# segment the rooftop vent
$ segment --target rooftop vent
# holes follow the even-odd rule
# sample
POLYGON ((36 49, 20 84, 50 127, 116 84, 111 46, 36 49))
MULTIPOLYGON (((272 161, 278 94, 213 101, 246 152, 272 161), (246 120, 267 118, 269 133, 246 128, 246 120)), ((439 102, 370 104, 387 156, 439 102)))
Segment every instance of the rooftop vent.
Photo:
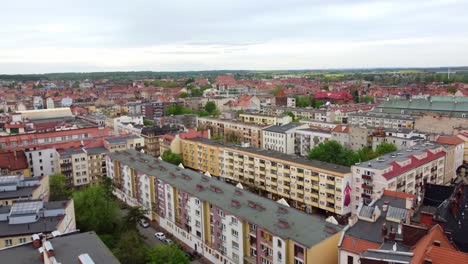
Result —
POLYGON ((242 205, 241 204, 239 201, 235 200, 231 200, 231 206, 238 208, 242 205))
POLYGON ((377 158, 377 161, 379 162, 383 162, 386 160, 383 158, 377 158))
POLYGON ((404 154, 400 152, 396 154, 398 155, 396 156, 400 156, 404 154))
POLYGON ((95 264, 95 263, 89 255, 90 254, 84 253, 86 254, 82 254, 78 256, 78 259, 80 264, 95 264))
POLYGON ((289 227, 289 223, 285 220, 278 220, 278 223, 277 223, 279 227, 283 228, 287 228, 289 227))

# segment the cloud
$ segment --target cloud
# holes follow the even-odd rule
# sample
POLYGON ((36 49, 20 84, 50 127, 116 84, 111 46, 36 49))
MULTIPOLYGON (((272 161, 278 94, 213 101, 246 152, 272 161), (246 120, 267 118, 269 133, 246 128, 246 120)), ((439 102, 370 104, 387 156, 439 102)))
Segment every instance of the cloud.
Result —
POLYGON ((8 1, 1 9, 6 11, 0 17, 0 73, 13 73, 73 70, 75 65, 76 70, 189 70, 212 69, 266 69, 393 66, 424 66, 459 65, 468 64, 467 40, 462 35, 468 25, 468 18, 464 11, 468 9, 468 1, 426 1, 420 0, 410 1, 394 0, 390 1, 294 0, 286 2, 259 0, 217 1, 211 0, 189 1, 150 1, 136 0, 131 3, 123 0, 79 1, 51 0, 39 3, 32 0, 8 1))

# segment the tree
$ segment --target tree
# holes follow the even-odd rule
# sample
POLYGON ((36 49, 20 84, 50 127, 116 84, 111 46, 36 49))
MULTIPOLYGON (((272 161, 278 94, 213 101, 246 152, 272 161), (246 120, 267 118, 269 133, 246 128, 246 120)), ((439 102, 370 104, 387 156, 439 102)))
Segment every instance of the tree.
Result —
POLYGON ((283 91, 283 87, 281 85, 277 85, 271 92, 274 96, 277 96, 283 91))
POLYGON ((211 101, 210 101, 206 103, 204 109, 210 114, 212 114, 214 110, 215 111, 217 108, 215 102, 211 101))
POLYGON ((352 151, 344 148, 339 142, 332 140, 331 141, 323 142, 309 151, 309 157, 310 159, 322 161, 326 162, 340 165, 349 166, 357 162, 358 158, 356 154, 352 151))
POLYGON ((308 107, 312 105, 312 101, 310 96, 297 95, 295 96, 296 100, 296 107, 308 107))
POLYGON ((210 115, 207 111, 203 109, 204 110, 201 110, 197 111, 197 115, 201 117, 208 116, 210 115))
POLYGON ((141 219, 145 218, 145 214, 147 213, 147 210, 142 207, 130 207, 125 217, 124 218, 124 222, 128 228, 129 229, 136 228, 136 223, 141 219))
POLYGON ((130 263, 135 264, 146 263, 147 253, 141 238, 136 230, 129 230, 124 232, 121 236, 119 241, 114 249, 114 253, 121 263, 130 263))
POLYGON ((49 200, 51 201, 55 201, 64 200, 68 199, 70 195, 70 191, 67 188, 67 180, 65 175, 61 174, 54 174, 49 176, 49 200))
POLYGON ((154 126, 154 122, 147 119, 143 119, 143 124, 146 126, 154 126))
POLYGON ((363 103, 374 103, 374 98, 371 96, 366 96, 368 95, 361 97, 360 102, 363 103))
POLYGON ((449 86, 447 89, 447 93, 448 92, 451 94, 455 94, 457 92, 457 88, 453 86, 449 86))
POLYGON ((107 189, 101 185, 94 185, 73 193, 73 197, 75 204, 75 213, 77 225, 80 230, 85 231, 95 230, 99 235, 103 233, 112 234, 119 226, 119 206, 111 196, 109 196, 107 189))
POLYGON ((149 249, 147 255, 147 260, 146 258, 147 263, 156 264, 183 264, 190 263, 189 259, 182 250, 178 248, 175 244, 169 245, 163 245, 159 244, 149 249))
POLYGON ((384 155, 392 152, 397 151, 397 147, 394 144, 390 143, 384 142, 377 146, 375 151, 378 157, 379 156, 384 155))
POLYGON ((181 155, 174 153, 170 150, 165 150, 161 158, 165 161, 171 163, 175 165, 179 165, 182 161, 182 159, 181 155))
POLYGON ((169 105, 165 110, 166 115, 177 115, 190 114, 193 112, 190 109, 180 105, 169 105))
POLYGON ((72 88, 79 88, 80 87, 80 83, 77 81, 75 81, 72 86, 72 88))
POLYGON ((181 98, 186 98, 190 95, 186 92, 181 92, 178 97, 181 98))

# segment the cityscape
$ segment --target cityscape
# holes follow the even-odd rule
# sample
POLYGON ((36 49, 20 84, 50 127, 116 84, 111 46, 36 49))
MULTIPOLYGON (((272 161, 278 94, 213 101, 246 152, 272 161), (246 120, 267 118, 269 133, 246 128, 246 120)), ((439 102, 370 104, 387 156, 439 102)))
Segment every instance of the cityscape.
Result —
POLYGON ((92 4, 51 1, 7 4, 0 31, 10 38, 0 41, 0 263, 26 263, 225 264, 468 264, 468 40, 459 34, 467 26, 465 1, 375 1, 292 1, 290 5, 260 1, 221 3, 208 0, 195 3, 156 1, 151 3, 102 0, 92 4))

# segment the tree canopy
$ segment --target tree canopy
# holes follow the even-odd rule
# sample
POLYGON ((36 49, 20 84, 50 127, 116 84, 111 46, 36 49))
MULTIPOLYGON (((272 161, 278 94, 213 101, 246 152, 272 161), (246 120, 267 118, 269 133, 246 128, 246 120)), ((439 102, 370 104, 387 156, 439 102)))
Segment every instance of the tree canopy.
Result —
POLYGON ((64 200, 68 199, 70 195, 70 191, 67 188, 67 180, 65 175, 61 174, 54 174, 49 176, 49 200, 51 201, 55 201, 64 200))
POLYGON ((140 236, 136 230, 128 230, 121 234, 120 240, 118 242, 114 250, 114 253, 121 263, 143 264, 146 263, 147 252, 140 236))
POLYGON ((216 109, 217 111, 217 107, 215 103, 216 102, 210 101, 206 103, 204 109, 206 111, 210 114, 212 114, 216 109))
POLYGON ((172 244, 173 245, 164 245, 158 244, 148 250, 147 259, 147 263, 156 264, 185 264, 190 262, 188 258, 183 251, 179 249, 176 245, 172 244))
POLYGON ((179 165, 182 161, 182 159, 181 155, 174 153, 170 150, 165 150, 167 151, 164 151, 162 156, 161 158, 165 161, 171 163, 175 165, 179 165))

